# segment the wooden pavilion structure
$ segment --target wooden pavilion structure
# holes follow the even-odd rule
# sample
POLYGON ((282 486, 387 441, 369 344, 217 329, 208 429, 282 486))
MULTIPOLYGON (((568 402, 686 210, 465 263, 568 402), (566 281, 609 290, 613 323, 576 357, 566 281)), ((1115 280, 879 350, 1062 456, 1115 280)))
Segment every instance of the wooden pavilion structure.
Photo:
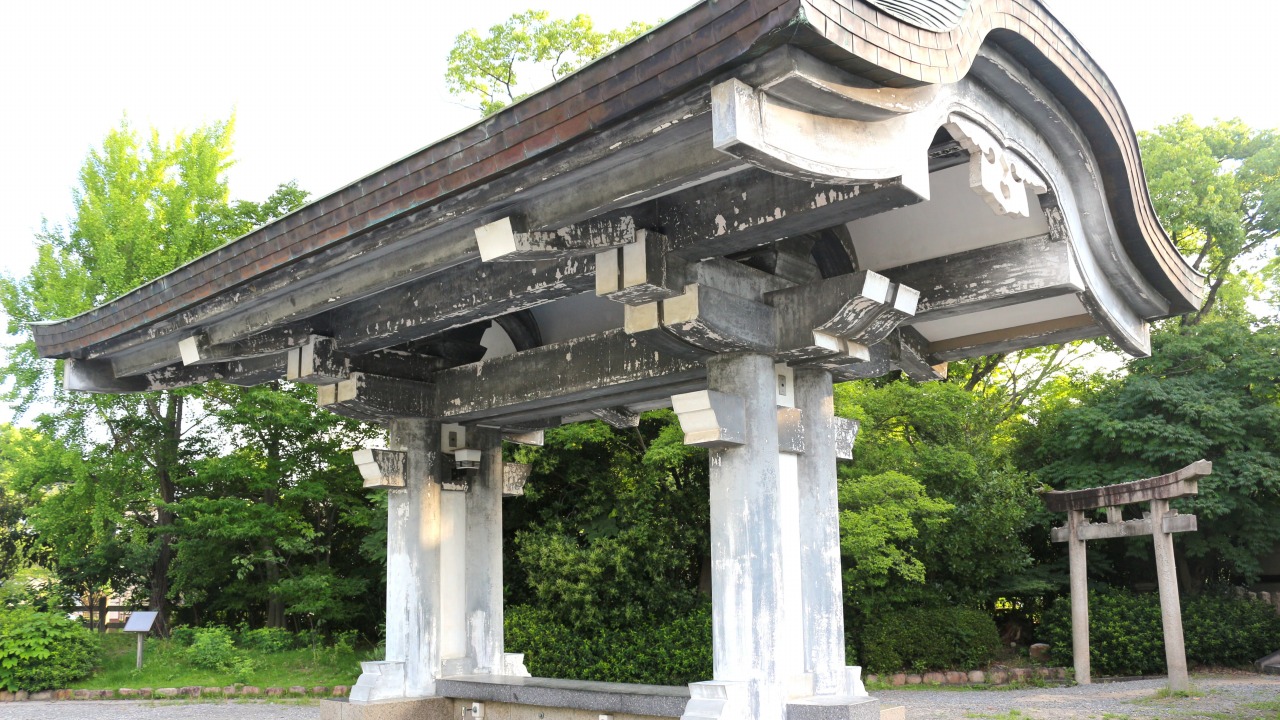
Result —
POLYGON ((836 455, 853 431, 833 418, 832 381, 902 372, 921 381, 941 378, 949 360, 1083 338, 1108 337, 1133 355, 1149 352, 1148 321, 1196 309, 1203 282, 1172 246, 1151 209, 1132 127, 1107 77, 1038 0, 707 0, 568 78, 84 315, 34 328, 42 355, 65 360, 65 386, 83 392, 127 393, 218 381, 246 385, 277 379, 316 384, 325 409, 389 426, 389 448, 359 457, 368 482, 390 492, 386 660, 368 665, 342 717, 446 697, 490 702, 489 715, 523 701, 609 713, 717 718, 879 717, 845 658, 836 503, 836 455), (592 417, 625 425, 646 409, 674 405, 690 442, 711 447, 714 676, 687 689, 579 687, 527 678, 502 642, 501 511, 503 441, 535 441, 539 429, 592 417))

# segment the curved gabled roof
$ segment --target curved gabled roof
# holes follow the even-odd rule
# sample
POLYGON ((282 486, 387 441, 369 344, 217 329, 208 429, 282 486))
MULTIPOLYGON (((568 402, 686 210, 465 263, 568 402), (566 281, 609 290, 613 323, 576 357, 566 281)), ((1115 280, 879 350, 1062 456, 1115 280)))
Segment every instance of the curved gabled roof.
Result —
POLYGON ((656 104, 704 83, 780 44, 793 44, 836 66, 878 83, 897 87, 954 82, 967 74, 984 42, 996 43, 1021 63, 1060 100, 1086 134, 1098 163, 1117 230, 1134 265, 1168 302, 1171 314, 1189 311, 1199 304, 1203 281, 1180 256, 1160 226, 1148 196, 1133 129, 1111 83, 1062 25, 1037 0, 972 0, 956 27, 942 32, 916 27, 860 0, 723 0, 700 3, 653 31, 565 79, 492 116, 244 236, 113 301, 71 319, 37 325, 33 331, 41 354, 47 357, 83 357, 99 346, 215 301, 230 307, 229 297, 288 282, 290 265, 409 215, 431 214, 433 206, 569 147, 656 104))

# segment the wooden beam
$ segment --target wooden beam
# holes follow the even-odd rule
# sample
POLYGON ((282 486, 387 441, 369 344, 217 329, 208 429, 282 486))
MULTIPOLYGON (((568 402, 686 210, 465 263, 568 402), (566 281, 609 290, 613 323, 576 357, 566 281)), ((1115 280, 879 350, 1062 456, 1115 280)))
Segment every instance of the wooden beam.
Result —
POLYGON ((614 428, 621 429, 631 429, 639 426, 640 414, 632 412, 622 407, 599 408, 590 412, 591 416, 604 422, 614 428))
POLYGON ((891 284, 888 278, 873 272, 863 271, 771 292, 765 298, 776 310, 775 320, 778 343, 778 359, 789 362, 821 358, 842 353, 841 340, 854 340, 885 308, 890 298, 891 284))
POLYGON ((596 295, 629 305, 638 305, 676 296, 682 292, 683 284, 680 280, 682 260, 670 255, 671 244, 666 235, 644 229, 636 231, 635 242, 617 248, 612 248, 596 254, 596 295))
POLYGON ((511 215, 477 228, 475 234, 482 262, 543 260, 554 259, 572 255, 593 255, 606 248, 617 248, 636 241, 636 226, 634 218, 629 215, 596 218, 551 231, 530 231, 527 219, 521 215, 511 215))
MULTIPOLYGON (((523 415, 533 420, 540 413, 550 416, 554 408, 580 406, 579 411, 630 404, 634 396, 659 397, 668 386, 705 377, 705 368, 699 363, 682 360, 643 345, 619 329, 441 371, 436 378, 436 416, 452 422, 473 422, 498 417, 523 415)), ((558 412, 567 416, 575 412, 558 412)))
POLYGON ((360 419, 376 422, 382 422, 401 417, 429 418, 436 416, 434 408, 435 393, 432 384, 361 373, 353 373, 346 379, 338 383, 317 387, 317 404, 324 409, 360 419))
POLYGON ((753 168, 653 201, 652 215, 683 257, 692 260, 733 253, 774 242, 779 238, 793 237, 919 202, 919 197, 895 181, 878 182, 861 185, 824 185, 791 179, 753 168))
POLYGON ((881 271, 887 278, 920 289, 920 299, 914 317, 903 324, 911 324, 940 319, 1083 291, 1084 283, 1078 272, 1069 243, 1052 239, 1050 235, 1044 234, 881 271))
MULTIPOLYGON (((1077 537, 1081 540, 1095 540, 1154 535, 1154 525, 1150 516, 1145 518, 1126 521, 1098 523, 1085 523, 1077 527, 1077 537)), ((1193 532, 1198 530, 1197 515, 1172 514, 1162 517, 1161 532, 1168 533, 1193 532)), ((1071 538, 1070 527, 1056 527, 1051 530, 1051 542, 1068 542, 1071 538)))
POLYGON ((179 341, 179 353, 183 364, 190 365, 236 361, 259 356, 286 352, 308 341, 313 332, 309 323, 290 323, 230 343, 220 344, 213 344, 206 333, 201 332, 179 341))
POLYGON ((288 351, 288 365, 285 379, 291 382, 299 382, 307 384, 324 385, 340 382, 349 378, 351 371, 347 355, 338 351, 336 341, 331 338, 312 335, 301 345, 288 351))
POLYGON ((1171 473, 1135 481, 1100 487, 1069 491, 1053 491, 1042 494, 1046 507, 1053 512, 1065 512, 1071 510, 1085 510, 1157 500, 1168 500, 1198 493, 1198 480, 1212 474, 1212 462, 1205 460, 1200 460, 1171 473))
POLYGON ((345 353, 356 354, 391 347, 487 319, 494 318, 589 290, 594 282, 595 259, 592 255, 526 263, 464 264, 347 305, 334 311, 316 325, 325 327, 345 353))

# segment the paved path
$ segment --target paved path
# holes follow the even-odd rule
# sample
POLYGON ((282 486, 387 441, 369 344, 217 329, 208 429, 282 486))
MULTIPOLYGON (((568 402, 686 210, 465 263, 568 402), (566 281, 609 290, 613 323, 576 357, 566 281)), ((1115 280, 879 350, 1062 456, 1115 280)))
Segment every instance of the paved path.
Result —
MULTIPOLYGON (((1193 696, 1182 698, 1155 698, 1156 692, 1166 684, 1161 680, 1143 680, 1074 687, 1031 688, 1012 690, 910 690, 884 691, 876 694, 887 706, 906 705, 908 720, 951 720, 990 717, 1008 718, 1010 711, 1019 711, 1018 720, 1198 720, 1277 720, 1280 716, 1280 677, 1251 675, 1223 676, 1196 676, 1192 676, 1193 696)), ((7 702, 0 706, 0 720, 256 720, 319 720, 318 705, 249 702, 117 701, 7 702)))
POLYGON ((906 706, 908 720, 952 720, 969 717, 999 717, 1003 720, 1014 710, 1020 713, 1016 718, 1030 720, 1094 719, 1099 720, 1190 720, 1204 718, 1218 720, 1275 720, 1280 717, 1280 677, 1255 675, 1211 676, 1193 675, 1191 697, 1157 698, 1156 693, 1167 685, 1164 680, 1140 680, 1080 686, 978 691, 956 690, 896 690, 875 693, 885 706, 906 706))
POLYGON ((14 702, 0 705, 0 720, 318 720, 320 712, 317 704, 310 705, 243 701, 194 702, 182 701, 138 701, 115 700, 103 701, 14 702))

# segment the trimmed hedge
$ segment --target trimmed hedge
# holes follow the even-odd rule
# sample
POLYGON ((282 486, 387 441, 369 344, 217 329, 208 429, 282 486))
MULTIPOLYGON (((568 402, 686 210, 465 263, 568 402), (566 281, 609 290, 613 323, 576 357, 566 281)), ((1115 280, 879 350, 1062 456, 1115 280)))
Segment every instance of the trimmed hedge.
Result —
POLYGON ((556 621, 551 613, 527 606, 515 606, 505 609, 505 642, 509 652, 524 652, 526 666, 534 676, 600 681, 669 685, 681 685, 710 678, 712 670, 710 607, 703 607, 686 616, 667 621, 615 629, 601 629, 589 635, 556 621))
POLYGON ((60 614, 36 611, 26 606, 8 609, 0 607, 0 689, 11 691, 25 690, 32 692, 63 687, 90 674, 100 659, 101 649, 98 637, 75 622, 60 614))
MULTIPOLYGON (((1158 593, 1141 594, 1121 589, 1108 589, 1089 592, 1090 638, 1090 664, 1094 673, 1101 676, 1158 675, 1167 673, 1158 593)), ((1189 599, 1183 597, 1182 612, 1188 663, 1194 665, 1235 666, 1244 667, 1280 647, 1280 618, 1272 607, 1257 601, 1219 595, 1209 595, 1189 599)), ((1041 628, 1042 638, 1053 647, 1055 657, 1066 663, 1072 660, 1071 641, 1070 600, 1064 596, 1045 613, 1041 628)))
MULTIPOLYGON (((868 673, 887 674, 905 670, 916 672, 935 670, 971 669, 985 666, 994 658, 1000 645, 999 635, 994 620, 983 611, 954 608, 920 608, 885 612, 866 625, 861 634, 862 664, 868 673)), ((855 647, 852 636, 847 644, 849 648, 855 647)))

